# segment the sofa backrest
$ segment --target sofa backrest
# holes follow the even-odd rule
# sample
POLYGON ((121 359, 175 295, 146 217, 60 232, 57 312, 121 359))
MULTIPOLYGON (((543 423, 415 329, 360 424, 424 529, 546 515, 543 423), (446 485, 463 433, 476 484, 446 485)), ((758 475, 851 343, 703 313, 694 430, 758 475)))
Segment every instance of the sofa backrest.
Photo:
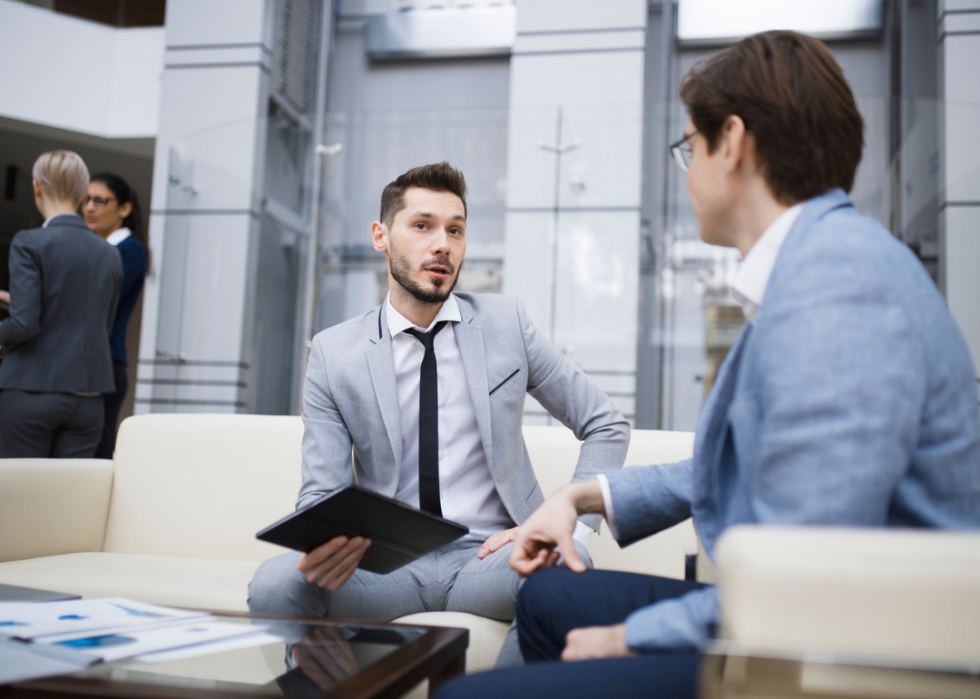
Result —
POLYGON ((282 416, 199 414, 152 414, 130 417, 121 424, 114 459, 114 479, 103 551, 108 552, 241 560, 266 560, 284 549, 254 539, 256 532, 293 511, 300 483, 302 423, 300 417, 282 416))
MULTIPOLYGON (((596 567, 677 578, 684 578, 685 555, 697 553, 698 548, 692 520, 688 520, 656 535, 636 543, 622 550, 610 534, 607 526, 603 525, 598 535, 593 534, 589 546, 590 554, 596 567)), ((523 431, 530 459, 536 475, 546 497, 570 481, 577 461, 581 444, 570 430, 564 427, 525 426, 523 431)), ((691 457, 693 453, 694 433, 633 429, 630 444, 624 466, 674 463, 691 457)))
MULTIPOLYGON (((114 476, 103 550, 107 552, 243 560, 265 560, 284 550, 253 538, 256 532, 293 511, 300 483, 302 420, 291 416, 195 414, 151 414, 127 418, 120 427, 114 459, 114 476)), ((684 554, 698 550, 692 525, 688 522, 621 550, 605 527, 589 544, 594 563, 599 567, 683 578, 684 554)), ((546 497, 571 480, 581 444, 566 427, 525 426, 524 434, 532 464, 546 497)), ((693 433, 633 430, 626 466, 676 462, 692 455, 693 433)))

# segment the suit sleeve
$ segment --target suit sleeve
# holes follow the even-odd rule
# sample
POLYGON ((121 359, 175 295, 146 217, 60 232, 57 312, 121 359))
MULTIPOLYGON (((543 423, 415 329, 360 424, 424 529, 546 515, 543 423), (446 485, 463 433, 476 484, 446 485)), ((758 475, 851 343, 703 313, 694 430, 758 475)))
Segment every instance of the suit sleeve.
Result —
MULTIPOLYGON (((581 369, 549 341, 541 336, 526 314, 523 304, 517 300, 517 311, 524 342, 528 365, 528 392, 553 416, 573 431, 582 444, 578 461, 572 480, 581 481, 595 478, 599 473, 622 468, 629 445, 630 428, 628 422, 610 400, 581 369)), ((596 515, 582 516, 582 521, 596 531, 602 518, 596 515)))
POLYGON ((352 441, 349 431, 331 392, 326 370, 325 351, 321 336, 316 336, 313 341, 305 381, 303 418, 304 428, 302 443, 302 483, 296 506, 299 509, 351 483, 353 478, 352 463, 352 441))
POLYGON ((615 514, 616 528, 615 535, 619 544, 625 546, 679 523, 692 516, 693 486, 693 461, 689 459, 675 464, 654 465, 624 469, 606 474, 611 500, 611 507, 615 514))
POLYGON ((9 252, 10 292, 10 302, 9 317, 0 323, 0 346, 4 351, 8 351, 36 336, 40 331, 42 287, 42 267, 36 252, 30 244, 31 240, 25 231, 15 237, 9 252))

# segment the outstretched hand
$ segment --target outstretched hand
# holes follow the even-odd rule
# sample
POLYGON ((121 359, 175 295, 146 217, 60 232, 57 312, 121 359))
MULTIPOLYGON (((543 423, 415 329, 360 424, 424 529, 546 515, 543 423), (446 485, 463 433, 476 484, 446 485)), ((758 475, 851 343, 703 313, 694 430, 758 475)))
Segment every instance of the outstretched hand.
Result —
POLYGON ((587 513, 605 514, 598 480, 570 484, 562 488, 537 509, 518 529, 511 555, 510 567, 520 575, 526 577, 540 569, 554 566, 564 556, 564 565, 576 572, 583 572, 587 569, 574 547, 573 534, 578 516, 587 513))

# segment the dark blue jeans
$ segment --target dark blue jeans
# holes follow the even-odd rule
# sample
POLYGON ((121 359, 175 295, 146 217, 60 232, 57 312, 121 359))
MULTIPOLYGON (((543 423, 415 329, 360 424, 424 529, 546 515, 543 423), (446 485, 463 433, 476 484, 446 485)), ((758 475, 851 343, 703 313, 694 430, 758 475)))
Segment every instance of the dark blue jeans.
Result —
POLYGON ((576 628, 622 623, 634 610, 704 587, 697 583, 612 571, 594 570, 579 574, 562 568, 539 571, 527 580, 518 596, 517 617, 520 646, 528 666, 474 674, 448 683, 437 692, 436 699, 487 699, 499 697, 524 697, 546 699, 605 698, 655 697, 659 699, 694 699, 697 694, 697 677, 700 657, 694 649, 619 658, 568 663, 558 662, 568 632, 576 628))

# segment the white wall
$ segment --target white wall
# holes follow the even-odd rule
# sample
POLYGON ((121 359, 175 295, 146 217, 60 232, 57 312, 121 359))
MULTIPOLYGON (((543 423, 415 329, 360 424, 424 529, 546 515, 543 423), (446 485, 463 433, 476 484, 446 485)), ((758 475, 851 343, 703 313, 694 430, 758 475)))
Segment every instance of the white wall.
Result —
POLYGON ((0 116, 110 138, 153 137, 157 131, 165 31, 161 28, 118 29, 56 13, 10 0, 0 0, 0 64, 5 68, 0 74, 0 116))

